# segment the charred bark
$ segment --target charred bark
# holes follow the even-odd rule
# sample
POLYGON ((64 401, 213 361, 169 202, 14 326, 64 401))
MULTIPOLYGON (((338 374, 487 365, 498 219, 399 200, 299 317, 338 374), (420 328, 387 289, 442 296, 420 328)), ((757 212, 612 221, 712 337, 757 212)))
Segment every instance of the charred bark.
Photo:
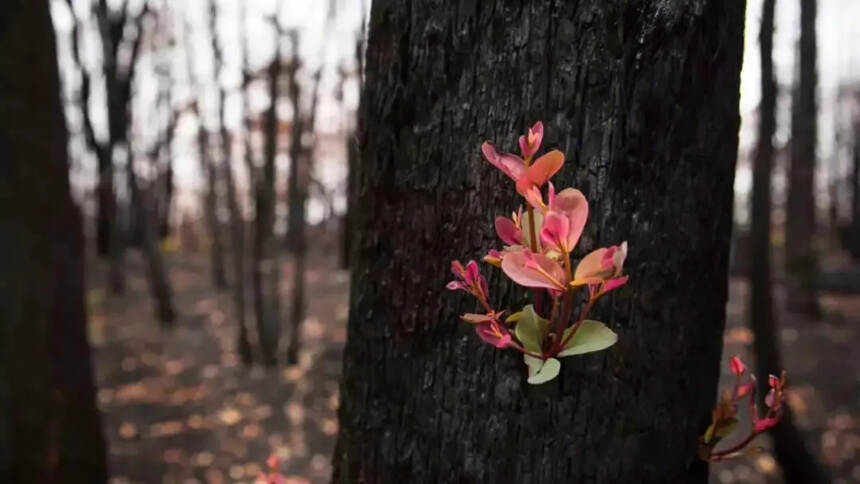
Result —
MULTIPOLYGON (((715 398, 727 295, 728 254, 732 220, 732 190, 737 145, 739 73, 742 55, 744 3, 712 0, 670 2, 536 1, 515 7, 505 0, 459 4, 427 0, 411 2, 375 2, 371 15, 356 192, 356 208, 349 323, 341 389, 340 432, 333 464, 336 483, 621 482, 707 482, 707 466, 696 457, 696 439, 707 425, 715 398), (479 258, 498 244, 492 231, 492 215, 517 209, 511 182, 480 159, 480 141, 491 138, 510 150, 517 135, 538 118, 548 123, 544 144, 565 151, 569 163, 554 179, 556 187, 577 186, 591 201, 591 219, 576 254, 625 239, 630 242, 629 285, 601 305, 594 315, 619 332, 620 342, 609 351, 570 360, 557 380, 536 388, 526 384, 521 356, 484 345, 458 318, 473 305, 445 290, 451 258, 479 258)), ((522 297, 491 270, 490 291, 503 304, 522 297)))
POLYGON ((3 273, 0 284, 0 482, 97 483, 107 481, 105 449, 97 407, 86 332, 81 215, 71 198, 68 178, 67 135, 60 95, 60 84, 49 2, 12 0, 1 7, 10 15, 0 32, 0 153, 4 153, 0 169, 0 265, 3 273))
POLYGON ((785 254, 786 255, 787 308, 815 317, 820 314, 815 282, 818 272, 818 260, 814 245, 816 223, 815 180, 817 125, 816 87, 817 83, 816 52, 816 0, 800 0, 800 25, 798 83, 792 106, 790 163, 788 181, 785 254))

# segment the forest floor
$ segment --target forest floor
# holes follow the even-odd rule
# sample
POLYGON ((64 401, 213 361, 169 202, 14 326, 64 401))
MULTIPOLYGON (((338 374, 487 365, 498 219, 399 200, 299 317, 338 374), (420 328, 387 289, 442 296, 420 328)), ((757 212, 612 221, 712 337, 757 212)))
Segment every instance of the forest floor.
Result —
MULTIPOLYGON (((214 292, 206 256, 172 251, 168 259, 179 317, 174 330, 163 332, 153 317, 141 260, 134 252, 129 254, 126 294, 108 297, 103 288, 104 270, 99 262, 91 261, 89 302, 91 338, 105 434, 109 445, 110 483, 202 483, 253 482, 271 454, 276 455, 289 484, 329 482, 330 462, 337 431, 338 385, 347 314, 348 274, 336 268, 336 260, 312 253, 307 278, 311 297, 303 331, 303 346, 298 367, 243 367, 235 350, 236 329, 229 292, 214 292)), ((823 294, 821 300, 825 310, 823 320, 811 323, 791 314, 780 314, 780 337, 791 384, 790 401, 811 449, 817 452, 840 484, 860 481, 860 295, 823 294)), ((712 483, 777 483, 782 481, 773 458, 768 453, 712 466, 712 483)), ((724 357, 739 354, 752 364, 749 350, 753 335, 744 326, 747 293, 744 281, 732 279, 724 357)), ((290 272, 289 258, 285 258, 284 273, 290 272)), ((724 361, 724 381, 730 385, 724 361)), ((290 289, 284 286, 284 302, 290 289)))

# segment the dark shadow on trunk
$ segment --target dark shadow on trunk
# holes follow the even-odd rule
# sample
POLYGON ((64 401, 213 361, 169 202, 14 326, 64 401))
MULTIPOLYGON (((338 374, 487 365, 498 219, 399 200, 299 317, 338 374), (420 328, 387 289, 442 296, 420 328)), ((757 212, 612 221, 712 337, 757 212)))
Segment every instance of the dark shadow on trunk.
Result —
POLYGON ((105 445, 95 400, 95 391, 86 326, 82 217, 71 198, 68 178, 67 137, 49 1, 11 0, 0 7, 10 17, 0 20, 0 151, 0 265, 3 273, 0 282, 0 443, 0 481, 14 483, 24 482, 86 484, 107 482, 105 445))

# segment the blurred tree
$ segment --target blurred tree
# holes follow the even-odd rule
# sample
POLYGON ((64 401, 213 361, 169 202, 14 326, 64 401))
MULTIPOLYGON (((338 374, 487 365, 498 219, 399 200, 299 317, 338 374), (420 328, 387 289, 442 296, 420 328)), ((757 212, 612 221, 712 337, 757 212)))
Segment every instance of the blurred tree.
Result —
POLYGON ((133 36, 127 40, 126 35, 129 14, 128 1, 123 0, 118 11, 112 11, 106 0, 98 0, 95 9, 102 47, 102 70, 107 94, 108 136, 104 142, 98 142, 94 136, 87 136, 88 140, 94 143, 91 147, 98 155, 98 182, 97 244, 99 252, 103 254, 106 240, 109 260, 109 278, 111 290, 122 293, 125 285, 124 278, 123 246, 125 236, 118 220, 118 212, 114 187, 115 154, 119 148, 128 143, 128 132, 130 124, 130 104, 132 93, 132 86, 142 39, 142 21, 149 11, 149 3, 145 0, 138 11, 132 16, 133 36))
MULTIPOLYGON (((706 427, 716 394, 728 286, 727 275, 739 114, 738 101, 745 3, 713 0, 678 2, 535 1, 513 7, 504 0, 459 4, 428 0, 419 2, 374 2, 370 19, 355 206, 350 314, 341 388, 340 433, 334 456, 334 482, 534 482, 707 482, 707 466, 696 457, 696 439, 706 427), (483 345, 458 315, 473 309, 471 300, 445 290, 451 259, 481 256, 496 245, 490 214, 509 212, 518 205, 511 182, 479 158, 479 145, 488 138, 511 150, 518 135, 536 119, 546 120, 545 146, 562 148, 570 161, 554 179, 555 187, 575 186, 583 190, 591 203, 591 218, 576 256, 596 247, 629 239, 629 285, 601 304, 595 315, 619 331, 620 341, 611 351, 571 359, 554 382, 532 388, 525 380, 521 356, 483 345)), ((514 295, 492 269, 490 290, 502 308, 514 295)))
MULTIPOLYGON (((776 110, 777 88, 772 57, 774 29, 775 0, 764 0, 759 38, 761 70, 761 102, 759 108, 758 139, 753 161, 753 183, 751 201, 750 255, 748 268, 750 285, 750 325, 755 335, 754 342, 760 404, 764 408, 763 399, 769 389, 768 374, 777 374, 784 368, 779 345, 778 323, 773 308, 770 260, 771 255, 770 236, 772 195, 771 183, 774 152, 773 139, 776 128, 776 110)), ((787 411, 781 423, 770 431, 774 439, 775 454, 783 470, 784 478, 787 483, 824 483, 828 481, 814 456, 807 450, 803 438, 793 423, 791 412, 787 411)))
POLYGON ((288 181, 288 195, 287 244, 294 257, 293 272, 292 300, 290 318, 290 333, 287 351, 287 364, 297 364, 300 346, 301 324, 305 316, 305 277, 307 248, 306 235, 306 219, 305 206, 312 172, 315 140, 314 135, 321 74, 319 70, 314 74, 309 109, 306 114, 302 109, 302 89, 297 76, 300 67, 298 43, 298 34, 294 32, 293 43, 293 58, 288 68, 288 92, 294 111, 290 140, 290 169, 288 181))
MULTIPOLYGON (((351 126, 351 130, 346 137, 347 166, 346 209, 343 219, 341 238, 341 252, 340 256, 341 268, 349 268, 352 235, 352 219, 355 214, 354 197, 355 177, 357 173, 357 167, 359 155, 356 136, 360 129, 360 120, 357 115, 355 121, 351 126)), ((365 31, 365 10, 362 5, 362 17, 361 26, 356 41, 354 55, 359 92, 363 92, 364 67, 363 67, 365 31)), ((356 113, 361 111, 360 105, 356 113)))
POLYGON ((788 181, 785 254, 786 258, 787 292, 786 302, 789 308, 812 316, 820 315, 815 283, 818 273, 818 262, 814 245, 816 201, 814 194, 815 180, 817 126, 817 111, 815 95, 817 81, 816 60, 816 0, 800 0, 800 26, 798 79, 792 105, 791 138, 791 152, 788 181))
POLYGON ((0 171, 0 293, 0 483, 104 483, 107 479, 105 448, 95 398, 89 347, 86 338, 81 215, 71 198, 68 178, 67 135, 60 95, 60 84, 49 1, 4 1, 2 9, 8 16, 0 20, 0 151, 3 155, 0 171))
POLYGON ((197 78, 192 54, 194 50, 191 26, 186 21, 185 32, 185 47, 187 68, 192 91, 196 93, 196 97, 191 106, 197 121, 197 141, 198 159, 201 171, 206 179, 206 188, 203 205, 204 216, 209 230, 211 263, 213 284, 219 291, 227 288, 227 282, 224 258, 223 235, 223 228, 218 213, 219 200, 217 186, 218 181, 216 163, 210 155, 209 148, 210 141, 203 114, 201 84, 197 78))
POLYGON ((240 209, 233 172, 232 153, 232 144, 225 120, 226 90, 222 84, 220 78, 224 65, 223 54, 224 48, 217 32, 217 23, 219 12, 216 0, 210 0, 209 4, 210 12, 210 29, 215 62, 215 81, 218 93, 218 114, 221 160, 220 165, 223 171, 223 179, 226 186, 230 233, 231 237, 231 251, 234 275, 233 284, 233 293, 238 325, 237 342, 237 350, 244 364, 250 364, 252 360, 251 349, 246 327, 245 292, 246 275, 245 270, 245 255, 244 242, 245 222, 240 209))
POLYGON ((252 251, 252 286, 259 339, 264 364, 268 366, 276 365, 275 353, 280 331, 280 265, 277 249, 277 244, 273 234, 276 201, 275 182, 276 175, 275 162, 278 146, 279 122, 277 108, 280 97, 280 88, 282 68, 281 47, 283 33, 276 16, 272 20, 276 33, 276 47, 274 55, 267 69, 269 105, 265 112, 263 121, 264 141, 264 153, 262 170, 256 178, 255 195, 255 216, 254 237, 252 251))
POLYGON ((850 174, 851 212, 851 231, 849 247, 849 251, 855 259, 860 259, 860 115, 853 122, 853 142, 851 148, 851 155, 852 161, 850 174))
MULTIPOLYGON (((172 326, 175 319, 175 312, 172 299, 172 290, 158 239, 158 228, 157 205, 153 192, 157 189, 157 178, 148 187, 141 187, 135 168, 135 154, 127 132, 123 137, 125 141, 127 175, 131 211, 139 237, 139 242, 147 267, 146 276, 150 292, 156 307, 156 317, 164 327, 172 326)), ((149 6, 145 4, 140 14, 135 18, 134 27, 136 31, 136 40, 135 49, 139 49, 143 35, 144 23, 149 6)), ((128 131, 131 125, 132 113, 130 106, 130 89, 123 99, 125 103, 124 125, 128 131)), ((132 52, 133 58, 137 58, 137 52, 132 52)))

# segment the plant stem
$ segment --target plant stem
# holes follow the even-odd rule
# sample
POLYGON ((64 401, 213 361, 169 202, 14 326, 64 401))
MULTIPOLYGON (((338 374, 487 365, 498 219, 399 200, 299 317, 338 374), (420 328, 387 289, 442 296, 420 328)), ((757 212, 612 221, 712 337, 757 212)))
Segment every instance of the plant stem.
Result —
POLYGON ((729 448, 719 451, 712 451, 709 460, 713 461, 717 461, 730 454, 738 451, 742 449, 748 445, 759 433, 753 430, 746 438, 737 444, 729 448))
POLYGON ((560 349, 564 347, 575 334, 578 329, 581 325, 597 298, 590 296, 579 316, 577 320, 572 327, 567 337, 565 337, 561 343, 560 349))

